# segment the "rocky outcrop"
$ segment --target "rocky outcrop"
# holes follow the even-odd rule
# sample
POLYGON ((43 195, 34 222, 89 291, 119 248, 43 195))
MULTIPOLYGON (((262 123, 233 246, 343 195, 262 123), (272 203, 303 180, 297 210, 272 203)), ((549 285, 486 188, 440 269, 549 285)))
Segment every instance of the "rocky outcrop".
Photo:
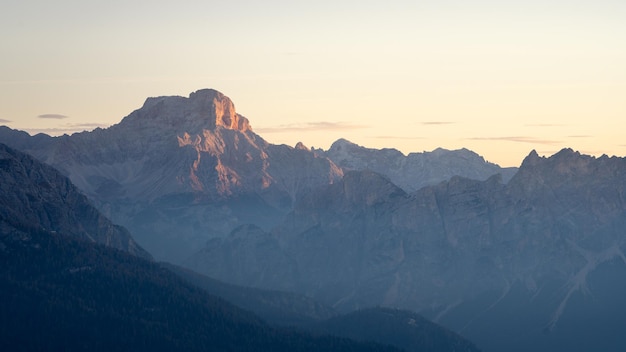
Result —
POLYGON ((485 161, 483 157, 467 149, 449 150, 438 148, 432 152, 412 153, 406 155, 395 149, 375 149, 363 147, 344 139, 339 139, 326 151, 319 149, 316 152, 327 157, 345 170, 370 170, 385 175, 394 183, 410 193, 425 186, 432 185, 448 180, 454 175, 477 180, 485 180, 495 174, 501 174, 504 184, 516 173, 517 168, 502 168, 495 164, 485 161))
POLYGON ((342 181, 302 197, 285 220, 271 232, 254 236, 274 245, 269 252, 257 244, 252 251, 245 234, 209 244, 205 250, 229 258, 246 257, 248 261, 261 260, 265 272, 273 272, 277 276, 255 281, 258 276, 248 265, 232 265, 223 272, 218 262, 205 267, 197 258, 189 264, 197 270, 226 281, 251 282, 260 287, 292 290, 306 294, 342 311, 377 305, 407 308, 418 311, 470 338, 487 351, 506 350, 549 350, 553 345, 568 346, 575 350, 584 350, 596 345, 612 351, 625 339, 609 332, 625 322, 626 311, 620 298, 626 291, 626 158, 594 158, 566 149, 548 158, 540 158, 534 151, 525 159, 518 173, 505 185, 497 175, 481 182, 460 177, 407 194, 383 177, 370 171, 348 172, 342 181), (268 256, 289 258, 273 270, 268 256), (586 325, 581 315, 595 318, 593 328, 586 325))
POLYGON ((3 233, 17 235, 33 230, 67 235, 126 251, 137 256, 149 259, 150 255, 135 243, 130 234, 125 228, 115 225, 105 218, 69 180, 54 169, 35 160, 29 156, 0 144, 0 204, 0 229, 3 233))

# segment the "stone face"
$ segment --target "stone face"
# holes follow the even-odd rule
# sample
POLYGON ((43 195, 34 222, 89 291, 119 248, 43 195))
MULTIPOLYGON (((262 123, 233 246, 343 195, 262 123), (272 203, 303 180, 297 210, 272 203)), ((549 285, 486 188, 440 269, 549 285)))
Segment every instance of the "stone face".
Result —
MULTIPOLYGON (((264 269, 279 276, 254 282, 258 287, 288 289, 307 294, 342 311, 379 305, 412 309, 462 333, 488 350, 501 350, 515 340, 515 347, 509 350, 550 350, 550 345, 564 343, 573 336, 583 336, 577 327, 582 323, 576 315, 583 311, 597 318, 597 326, 587 328, 586 335, 600 345, 607 346, 599 336, 606 336, 615 347, 622 337, 604 333, 625 322, 626 308, 617 297, 626 292, 626 281, 622 275, 626 270, 626 158, 588 157, 566 149, 546 159, 530 153, 517 173, 506 185, 496 176, 482 182, 459 177, 407 194, 383 177, 370 171, 348 172, 341 181, 301 197, 292 211, 280 225, 264 235, 265 240, 280 244, 267 251, 259 245, 253 251, 245 244, 228 238, 207 245, 206 250, 231 258, 244 257, 261 259, 270 256, 293 259, 291 271, 283 261, 276 270, 264 269), (527 340, 493 339, 516 331, 527 331, 527 340), (591 299, 595 296, 612 298, 601 301, 591 299), (507 316, 505 312, 514 312, 515 317, 507 316), (245 254, 237 248, 247 248, 245 254)), ((204 267, 197 262, 191 266, 216 278, 248 283, 257 278, 248 265, 231 265, 227 271, 221 271, 218 262, 204 267)))
POLYGON ((501 174, 503 182, 507 182, 516 172, 518 168, 502 168, 495 164, 487 162, 479 155, 466 149, 455 150, 451 151, 439 148, 431 152, 411 153, 406 156, 396 149, 374 149, 362 147, 344 139, 340 139, 333 143, 328 151, 316 150, 316 152, 329 158, 337 165, 346 170, 370 170, 385 175, 394 183, 410 193, 425 186, 432 185, 448 180, 454 176, 460 176, 471 179, 484 180, 495 174, 501 174))
POLYGON ((0 223, 2 223, 2 232, 11 232, 16 234, 31 229, 63 234, 83 239, 126 251, 141 257, 150 258, 149 254, 136 244, 127 230, 113 224, 99 212, 73 184, 56 170, 35 160, 29 156, 0 144, 0 204, 0 223))

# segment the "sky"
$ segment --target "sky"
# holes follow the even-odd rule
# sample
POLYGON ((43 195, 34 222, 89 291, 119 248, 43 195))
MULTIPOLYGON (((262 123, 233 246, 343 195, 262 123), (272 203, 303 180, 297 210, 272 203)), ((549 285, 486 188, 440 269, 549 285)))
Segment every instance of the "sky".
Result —
POLYGON ((326 148, 341 137, 370 148, 395 148, 405 153, 429 151, 439 147, 450 149, 467 148, 502 166, 518 166, 531 150, 549 156, 566 146, 590 155, 626 156, 626 35, 626 0, 429 1, 365 0, 169 1, 4 0, 0 17, 0 124, 30 132, 57 135, 110 126, 140 107, 147 97, 170 95, 187 96, 198 89, 215 88, 231 98, 238 112, 249 119, 254 131, 271 143, 294 145, 300 141, 309 147, 326 148))

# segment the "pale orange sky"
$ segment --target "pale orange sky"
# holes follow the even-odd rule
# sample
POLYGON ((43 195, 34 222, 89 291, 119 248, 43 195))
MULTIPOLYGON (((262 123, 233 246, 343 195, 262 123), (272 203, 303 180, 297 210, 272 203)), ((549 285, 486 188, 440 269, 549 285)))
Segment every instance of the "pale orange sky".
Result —
POLYGON ((466 147, 503 166, 518 166, 532 148, 547 156, 567 146, 592 155, 626 155, 626 29, 626 3, 622 1, 438 1, 415 3, 411 1, 334 1, 300 2, 275 0, 261 3, 246 1, 213 2, 209 1, 111 1, 94 5, 83 1, 8 1, 0 16, 0 124, 32 132, 63 133, 112 125, 142 105, 147 96, 184 95, 202 88, 215 88, 232 98, 239 113, 249 118, 254 130, 270 142, 294 145, 300 140, 308 146, 328 148, 333 141, 342 137, 371 148, 394 147, 406 153, 466 147))

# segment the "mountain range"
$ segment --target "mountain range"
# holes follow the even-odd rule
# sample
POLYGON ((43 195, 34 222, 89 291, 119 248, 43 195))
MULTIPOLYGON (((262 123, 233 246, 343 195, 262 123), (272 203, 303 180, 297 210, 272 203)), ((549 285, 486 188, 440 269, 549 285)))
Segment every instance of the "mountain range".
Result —
MULTIPOLYGON (((296 199, 319 186, 331 184, 341 180, 344 170, 322 152, 309 149, 300 144, 295 147, 270 144, 253 131, 248 119, 236 112, 233 102, 221 93, 211 89, 203 89, 184 97, 176 96, 148 98, 143 106, 109 128, 55 137, 40 134, 35 136, 0 126, 0 142, 28 153, 61 171, 109 218, 129 229, 136 240, 157 259, 180 264, 203 247, 207 240, 225 236, 238 226, 251 223, 269 231, 291 210, 296 199)), ((442 181, 457 173, 468 177, 479 175, 485 178, 500 171, 510 174, 510 169, 501 170, 469 151, 445 152, 441 151, 406 158, 406 171, 414 170, 422 158, 427 165, 437 165, 438 171, 428 171, 424 177, 416 175, 409 187, 442 181)), ((344 164, 352 157, 351 168, 358 167, 356 160, 367 158, 366 154, 378 155, 382 151, 353 148, 355 152, 344 152, 338 161, 344 164)), ((339 141, 326 154, 335 156, 339 145, 348 143, 339 141)))
MULTIPOLYGON (((469 352, 478 351, 472 344, 455 334, 415 315, 412 319, 421 322, 413 328, 423 334, 399 339, 384 335, 370 336, 367 329, 347 325, 333 310, 300 295, 228 285, 172 265, 154 263, 148 255, 133 243, 127 232, 119 226, 113 227, 67 179, 55 170, 22 153, 0 144, 0 179, 3 187, 0 197, 0 302, 0 349, 15 351, 61 350, 70 351, 88 350, 169 351, 174 350, 197 351, 300 351, 319 350, 342 351, 400 351, 396 348, 408 347, 413 351, 424 351, 435 342, 442 351, 464 350, 469 352), (272 325, 299 325, 314 324, 315 328, 284 329, 272 325), (261 314, 271 325, 249 312, 234 306, 225 299, 261 314), (120 247, 120 238, 128 245, 120 247)), ((370 324, 402 327, 406 322, 404 316, 394 314, 383 320, 374 311, 364 319, 370 324)))
MULTIPOLYGON (((128 228, 137 242, 157 259, 176 263, 212 278, 204 279, 177 269, 190 283, 241 298, 249 291, 261 298, 269 292, 287 291, 292 293, 260 299, 269 315, 289 313, 293 323, 300 324, 318 314, 334 320, 340 312, 347 322, 351 314, 394 316, 405 322, 415 318, 382 309, 371 313, 366 308, 378 306, 414 311, 470 339, 486 351, 586 351, 590 350, 621 351, 626 341, 621 329, 626 323, 626 306, 621 302, 626 292, 625 230, 626 226, 626 159, 606 156, 595 158, 567 149, 547 158, 531 151, 519 168, 500 168, 467 149, 404 154, 396 150, 364 148, 341 138, 327 150, 274 145, 254 133, 248 119, 236 113, 232 101, 216 90, 200 90, 187 97, 148 98, 143 106, 109 128, 58 137, 33 135, 0 126, 0 142, 30 154, 60 171, 109 219, 128 228), (297 295, 309 296, 294 305, 298 312, 276 311, 269 302, 298 302, 297 295), (252 286, 248 291, 230 291, 237 285, 252 286), (210 283, 216 279, 227 283, 210 283)), ((95 236, 87 230, 81 236, 130 252, 140 246, 120 246, 121 241, 95 236)), ((51 217, 38 214, 36 231, 55 231, 51 217)), ((29 199, 35 205, 39 190, 6 203, 29 199)))
POLYGON ((412 153, 405 155, 396 149, 388 148, 379 150, 360 146, 345 139, 338 139, 326 152, 322 149, 315 149, 316 153, 327 157, 344 170, 369 170, 386 176, 395 184, 407 192, 412 192, 426 186, 433 185, 457 176, 478 180, 484 180, 496 174, 500 174, 504 183, 508 182, 518 169, 513 167, 503 168, 495 164, 485 161, 483 157, 467 149, 449 150, 438 148, 430 152, 412 153))
POLYGON ((405 308, 419 312, 468 337, 487 351, 550 351, 556 346, 569 346, 567 350, 580 351, 601 347, 606 351, 617 351, 626 341, 614 328, 626 322, 626 308, 621 299, 626 283, 625 231, 626 227, 626 158, 595 158, 565 149, 549 158, 539 157, 534 151, 526 158, 515 176, 505 185, 497 175, 483 182, 459 177, 408 194, 385 177, 371 171, 348 171, 342 180, 301 198, 282 223, 268 233, 249 226, 236 229, 230 236, 212 240, 187 265, 214 278, 261 287, 301 292, 344 312, 376 305, 405 308), (593 320, 593 327, 583 323, 582 316, 593 320))

